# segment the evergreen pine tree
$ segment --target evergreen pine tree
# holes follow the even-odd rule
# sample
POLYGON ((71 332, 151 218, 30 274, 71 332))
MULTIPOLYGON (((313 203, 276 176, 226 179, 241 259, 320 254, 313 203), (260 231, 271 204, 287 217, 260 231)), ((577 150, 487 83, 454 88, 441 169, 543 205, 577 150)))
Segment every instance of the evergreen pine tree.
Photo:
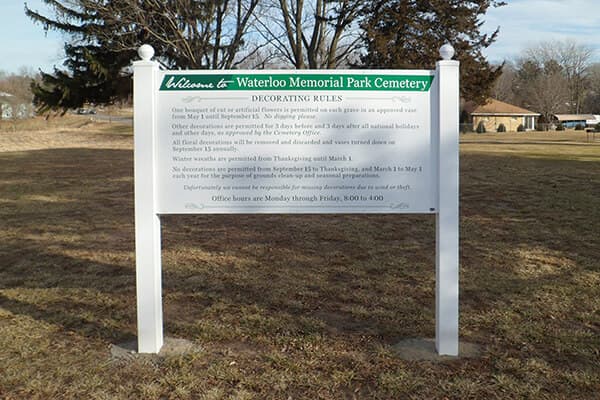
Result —
POLYGON ((436 61, 440 59, 438 50, 445 43, 451 43, 456 51, 456 57, 461 63, 461 96, 467 100, 482 102, 488 97, 494 83, 501 73, 502 66, 494 67, 489 64, 481 52, 494 42, 498 34, 498 30, 489 35, 481 33, 480 29, 483 23, 480 19, 490 7, 503 6, 504 2, 491 0, 378 0, 364 7, 363 26, 367 48, 362 60, 365 68, 396 68, 400 69, 417 68, 434 69, 436 61))
MULTIPOLYGON (((137 48, 144 43, 150 43, 160 56, 160 61, 169 68, 182 68, 211 69, 230 68, 239 61, 238 54, 245 43, 243 39, 259 0, 165 0, 43 0, 54 14, 52 18, 26 7, 25 12, 33 21, 42 24, 45 30, 51 29, 63 32, 70 39, 65 45, 65 69, 55 68, 53 73, 41 73, 41 81, 32 83, 35 103, 41 111, 62 110, 79 107, 85 103, 107 103, 127 98, 132 90, 129 66, 136 57, 137 48)), ((252 55, 251 48, 245 55, 252 55)))

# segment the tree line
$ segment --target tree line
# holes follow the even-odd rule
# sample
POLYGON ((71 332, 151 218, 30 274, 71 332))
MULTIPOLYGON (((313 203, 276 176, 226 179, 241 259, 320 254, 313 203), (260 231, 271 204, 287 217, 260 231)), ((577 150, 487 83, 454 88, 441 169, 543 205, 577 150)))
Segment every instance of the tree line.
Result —
POLYGON ((561 41, 544 41, 523 50, 520 55, 510 62, 506 62, 501 75, 493 88, 492 95, 499 100, 518 105, 541 114, 544 122, 550 122, 553 114, 600 114, 600 63, 593 63, 593 50, 588 46, 569 39, 561 41))
POLYGON ((481 31, 483 17, 489 8, 503 6, 505 2, 497 0, 382 0, 370 1, 348 0, 78 0, 43 0, 51 11, 46 15, 26 6, 25 13, 45 29, 61 31, 67 39, 64 48, 65 60, 63 65, 40 74, 40 80, 31 84, 35 103, 42 112, 62 110, 80 107, 85 103, 111 103, 125 99, 131 94, 130 65, 140 44, 149 43, 155 48, 158 60, 168 69, 294 68, 298 69, 369 68, 422 68, 433 69, 439 57, 438 50, 444 43, 451 43, 456 49, 456 57, 461 63, 461 95, 465 98, 481 102, 489 95, 503 67, 489 64, 482 52, 496 40, 498 30, 487 35, 481 31))

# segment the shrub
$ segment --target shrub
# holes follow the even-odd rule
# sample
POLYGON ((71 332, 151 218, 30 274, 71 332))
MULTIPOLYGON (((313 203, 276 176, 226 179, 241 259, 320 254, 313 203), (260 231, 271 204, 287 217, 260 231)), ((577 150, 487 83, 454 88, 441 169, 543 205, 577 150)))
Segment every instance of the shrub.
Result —
POLYGON ((506 132, 506 128, 504 124, 502 123, 500 124, 499 124, 497 128, 497 132, 506 132))
POLYGON ((578 124, 575 126, 575 130, 577 131, 584 130, 584 125, 582 124, 578 124))
POLYGON ((565 129, 562 123, 558 123, 556 126, 556 130, 559 131, 564 131, 565 129))
POLYGON ((476 132, 479 133, 486 133, 485 123, 482 121, 480 121, 476 129, 476 132))
POLYGON ((519 126, 517 128, 517 132, 525 132, 526 129, 525 128, 523 124, 519 124, 519 126))
POLYGON ((598 123, 597 125, 596 123, 595 130, 596 132, 600 132, 600 123, 598 123))

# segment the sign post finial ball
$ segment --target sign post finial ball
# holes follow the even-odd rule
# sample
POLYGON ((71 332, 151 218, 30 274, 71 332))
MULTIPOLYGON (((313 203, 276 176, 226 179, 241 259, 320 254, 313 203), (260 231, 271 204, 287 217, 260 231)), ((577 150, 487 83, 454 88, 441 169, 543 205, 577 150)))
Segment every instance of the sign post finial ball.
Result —
POLYGON ((455 50, 451 44, 447 43, 440 47, 439 53, 443 60, 451 60, 455 53, 455 50))
POLYGON ((143 61, 150 61, 151 59, 154 55, 154 51, 153 47, 147 44, 143 44, 145 45, 140 46, 138 50, 138 54, 143 61))

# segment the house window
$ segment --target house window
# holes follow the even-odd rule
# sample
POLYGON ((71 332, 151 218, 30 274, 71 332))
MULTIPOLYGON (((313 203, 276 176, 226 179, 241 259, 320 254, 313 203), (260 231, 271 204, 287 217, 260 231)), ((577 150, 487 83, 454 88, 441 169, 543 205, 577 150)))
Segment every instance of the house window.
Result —
POLYGON ((524 125, 526 129, 531 130, 535 129, 534 118, 533 116, 525 116, 524 119, 524 125))

